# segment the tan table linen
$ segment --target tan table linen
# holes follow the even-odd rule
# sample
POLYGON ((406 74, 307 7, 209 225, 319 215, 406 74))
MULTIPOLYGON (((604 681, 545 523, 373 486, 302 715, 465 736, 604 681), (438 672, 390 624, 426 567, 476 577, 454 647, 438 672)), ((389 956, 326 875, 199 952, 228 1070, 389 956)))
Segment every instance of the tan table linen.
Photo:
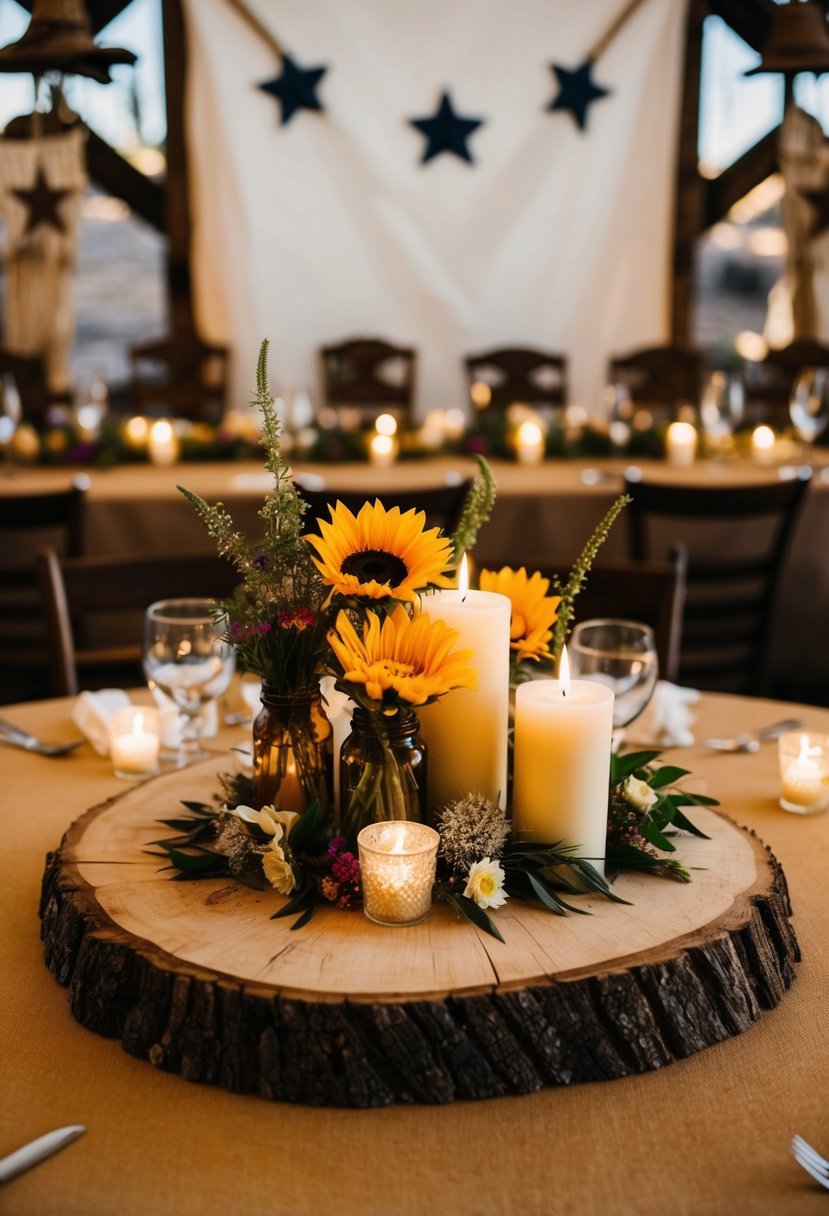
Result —
MULTIPOLYGON (((748 1032, 653 1074, 600 1084, 545 1090, 526 1097, 428 1107, 359 1111, 283 1106, 202 1086, 159 1072, 73 1022, 66 993, 43 965, 37 908, 44 854, 59 843, 63 830, 85 809, 126 788, 88 745, 61 761, 3 748, 2 752, 2 904, 4 962, 0 975, 3 1100, 0 1112, 0 1156, 53 1127, 81 1121, 89 1130, 76 1144, 4 1187, 0 1208, 7 1216, 197 1216, 243 1213, 247 1216, 418 1216, 422 1213, 611 1216, 825 1216, 829 1199, 792 1160, 787 1147, 795 1131, 829 1152, 829 1067, 827 1063, 829 815, 802 818, 778 810, 777 744, 765 744, 756 755, 713 754, 699 746, 670 753, 716 796, 734 819, 753 828, 778 856, 788 877, 803 957, 793 989, 748 1032)), ((695 738, 762 725, 788 714, 790 707, 764 701, 705 696, 695 738)), ((71 738, 70 700, 4 708, 5 716, 51 739, 71 738)), ((805 706, 797 711, 808 727, 829 732, 829 712, 805 706)), ((246 728, 223 729, 216 747, 244 741, 246 728)))
MULTIPOLYGON (((214 551, 203 525, 175 486, 181 483, 212 502, 223 500, 241 529, 254 537, 262 530, 257 512, 272 481, 260 463, 249 462, 183 464, 170 469, 136 464, 89 472, 87 551, 91 554, 145 554, 214 551)), ((499 493, 492 519, 481 531, 474 555, 479 566, 571 561, 614 498, 621 492, 625 460, 559 461, 527 467, 504 461, 492 462, 499 493), (605 478, 590 486, 581 480, 585 466, 605 478)), ((825 634, 829 608, 829 465, 816 473, 792 541, 790 557, 783 574, 771 658, 771 678, 783 677, 787 688, 798 678, 811 689, 821 671, 829 683, 829 657, 813 643, 825 634)), ((388 470, 363 464, 297 465, 295 471, 323 479, 329 487, 381 495, 387 490, 442 484, 448 475, 470 476, 476 469, 473 460, 438 456, 429 460, 404 462, 388 470)), ((636 461, 647 478, 712 486, 769 480, 777 473, 745 459, 726 462, 701 461, 688 469, 675 469, 660 461, 636 461)), ((67 485, 72 475, 65 469, 32 469, 0 486, 0 495, 23 490, 34 493, 67 485)), ((604 559, 623 558, 627 549, 625 523, 621 518, 601 552, 604 559)), ((738 536, 723 542, 740 544, 738 536)))

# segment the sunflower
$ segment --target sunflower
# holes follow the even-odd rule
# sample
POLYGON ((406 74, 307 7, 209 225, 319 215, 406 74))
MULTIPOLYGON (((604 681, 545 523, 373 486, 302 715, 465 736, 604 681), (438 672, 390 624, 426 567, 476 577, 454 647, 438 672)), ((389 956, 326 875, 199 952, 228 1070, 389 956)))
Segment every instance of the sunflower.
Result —
POLYGON ((552 635, 552 626, 556 620, 560 597, 547 595, 551 582, 536 571, 530 577, 523 566, 517 571, 505 566, 499 572, 482 570, 480 576, 480 589, 506 595, 511 602, 510 646, 516 653, 519 662, 529 659, 551 658, 552 654, 549 645, 552 635))
POLYGON ((451 541, 441 536, 438 528, 424 530, 425 514, 411 509, 402 514, 398 506, 387 511, 379 501, 364 504, 356 516, 340 502, 330 507, 331 521, 319 520, 321 536, 307 535, 306 539, 318 554, 312 559, 333 592, 345 596, 355 596, 378 600, 390 598, 416 602, 418 592, 430 587, 447 587, 452 585, 443 572, 450 562, 452 549, 451 541))
POLYGON ((366 709, 391 711, 402 704, 421 706, 455 688, 472 688, 475 684, 475 670, 468 665, 472 650, 452 651, 460 633, 441 621, 431 621, 426 613, 410 617, 403 605, 398 605, 392 614, 381 618, 375 613, 368 612, 360 638, 344 610, 339 612, 335 627, 329 632, 328 639, 341 670, 339 684, 352 686, 346 689, 352 697, 366 709))

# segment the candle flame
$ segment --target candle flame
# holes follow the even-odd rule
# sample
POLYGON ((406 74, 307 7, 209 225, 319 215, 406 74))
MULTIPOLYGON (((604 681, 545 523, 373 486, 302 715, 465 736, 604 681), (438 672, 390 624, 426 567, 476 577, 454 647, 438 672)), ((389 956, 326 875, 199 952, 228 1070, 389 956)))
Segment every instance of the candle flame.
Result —
POLYGON ((391 847, 387 850, 390 854, 400 854, 404 852, 406 830, 404 824, 400 823, 387 834, 392 841, 391 847))
POLYGON ((570 665, 565 644, 562 649, 559 665, 559 682, 562 696, 565 697, 570 690, 570 665))
POLYGON ((459 570, 458 587, 461 595, 461 599, 465 600, 469 590, 469 585, 468 562, 466 553, 464 553, 461 561, 459 570))

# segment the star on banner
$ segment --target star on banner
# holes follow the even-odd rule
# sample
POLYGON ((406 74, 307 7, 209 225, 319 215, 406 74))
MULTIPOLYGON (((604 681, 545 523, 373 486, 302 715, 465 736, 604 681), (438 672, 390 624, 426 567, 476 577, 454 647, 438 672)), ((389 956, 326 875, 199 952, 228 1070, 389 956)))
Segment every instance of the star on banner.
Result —
POLYGON ((286 124, 299 109, 322 111, 324 107, 316 95, 316 91, 324 74, 327 70, 327 65, 313 68, 300 68, 289 54, 283 54, 282 69, 281 75, 258 86, 261 90, 278 99, 281 105, 281 125, 286 124))
POLYGON ((594 62, 589 58, 576 69, 568 69, 559 64, 552 63, 551 67, 558 81, 559 92, 547 108, 551 111, 566 110, 571 112, 581 130, 586 130, 589 107, 596 101, 609 95, 611 91, 595 83, 591 78, 594 62))
POLYGON ((809 232, 810 238, 815 238, 829 229, 829 186, 822 189, 798 190, 799 195, 806 200, 816 213, 809 232))
POLYGON ((43 166, 39 165, 34 183, 29 189, 13 188, 10 192, 22 202, 28 209, 24 234, 27 234, 42 224, 49 224, 58 232, 65 233, 67 229, 64 219, 58 212, 58 205, 74 192, 70 189, 54 189, 48 184, 43 166))
POLYGON ((410 124, 416 128, 426 137, 427 141, 420 163, 424 164, 444 152, 449 152, 470 163, 474 163, 473 158, 467 146, 467 140, 476 129, 483 124, 484 119, 464 118, 458 115, 454 109, 448 92, 443 92, 437 112, 432 117, 409 120, 410 124))

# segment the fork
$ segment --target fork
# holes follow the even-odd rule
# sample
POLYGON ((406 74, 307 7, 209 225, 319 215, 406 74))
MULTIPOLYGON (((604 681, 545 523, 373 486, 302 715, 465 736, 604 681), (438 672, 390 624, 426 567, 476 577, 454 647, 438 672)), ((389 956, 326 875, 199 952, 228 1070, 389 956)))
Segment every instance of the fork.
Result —
POLYGON ((84 739, 60 743, 49 743, 41 740, 29 732, 4 719, 0 719, 0 744, 16 747, 47 757, 56 757, 66 755, 82 745, 84 739))
POLYGON ((803 1169, 825 1189, 829 1190, 829 1162, 823 1157, 804 1140, 798 1135, 794 1135, 791 1144, 791 1150, 796 1161, 803 1169))
POLYGON ((772 739, 787 731, 800 729, 802 723, 796 719, 787 719, 753 731, 749 731, 737 736, 729 738, 712 738, 704 741, 706 746, 715 750, 730 752, 753 752, 759 749, 760 741, 764 739, 772 739))

